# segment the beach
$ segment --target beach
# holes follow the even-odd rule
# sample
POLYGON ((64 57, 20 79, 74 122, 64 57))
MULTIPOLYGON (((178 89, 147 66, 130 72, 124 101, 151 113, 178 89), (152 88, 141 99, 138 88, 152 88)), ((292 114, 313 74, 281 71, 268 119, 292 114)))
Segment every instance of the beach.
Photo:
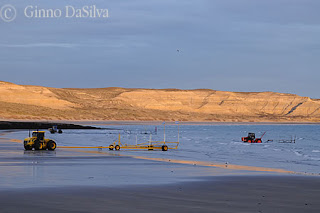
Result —
POLYGON ((0 141, 0 172, 1 176, 0 189, 0 200, 1 212, 140 212, 291 212, 319 212, 320 208, 320 178, 316 176, 290 174, 273 171, 251 171, 202 165, 194 165, 183 162, 174 162, 153 160, 129 156, 124 152, 106 152, 95 150, 58 149, 54 151, 24 151, 20 140, 8 137, 11 132, 3 132, 0 141))
POLYGON ((0 196, 1 212, 81 212, 280 212, 284 213, 305 212, 319 212, 320 207, 319 200, 320 191, 319 189, 320 179, 307 177, 259 176, 223 177, 209 178, 199 182, 184 183, 155 186, 147 186, 139 187, 137 186, 104 188, 106 187, 65 187, 32 189, 1 191, 0 196))

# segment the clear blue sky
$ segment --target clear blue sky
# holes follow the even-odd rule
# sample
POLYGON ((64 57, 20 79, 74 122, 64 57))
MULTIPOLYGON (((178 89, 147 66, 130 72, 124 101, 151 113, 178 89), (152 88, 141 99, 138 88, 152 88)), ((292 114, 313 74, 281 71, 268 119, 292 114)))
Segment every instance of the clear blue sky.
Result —
POLYGON ((178 88, 183 89, 206 88, 230 91, 271 91, 293 93, 314 98, 320 98, 320 21, 320 0, 95 0, 81 1, 77 0, 33 1, 3 0, 0 4, 10 3, 16 7, 18 12, 16 20, 10 23, 0 22, 0 80, 17 83, 57 87, 101 87, 178 88), (73 6, 96 5, 100 8, 109 8, 110 19, 28 19, 23 16, 23 11, 26 5, 36 5, 42 8, 62 8, 68 4, 73 6))

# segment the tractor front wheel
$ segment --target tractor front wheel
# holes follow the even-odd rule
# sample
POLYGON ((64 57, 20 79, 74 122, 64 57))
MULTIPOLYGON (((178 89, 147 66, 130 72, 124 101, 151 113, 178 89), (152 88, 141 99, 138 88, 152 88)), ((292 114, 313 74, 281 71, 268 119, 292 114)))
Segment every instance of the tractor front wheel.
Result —
POLYGON ((25 147, 24 145, 25 150, 32 150, 32 147, 30 145, 26 145, 25 147))
POLYGON ((52 151, 56 149, 56 143, 53 141, 49 141, 47 145, 48 150, 51 150, 52 151))
POLYGON ((109 150, 113 150, 114 149, 114 145, 110 145, 109 148, 109 150))
POLYGON ((119 151, 120 150, 120 146, 118 145, 116 145, 115 148, 116 151, 119 151))

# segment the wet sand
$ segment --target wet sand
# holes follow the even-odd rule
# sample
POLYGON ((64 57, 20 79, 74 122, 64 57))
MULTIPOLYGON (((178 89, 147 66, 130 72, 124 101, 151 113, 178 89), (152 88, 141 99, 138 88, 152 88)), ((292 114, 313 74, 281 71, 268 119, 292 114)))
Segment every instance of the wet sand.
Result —
POLYGON ((88 152, 76 152, 71 150, 41 151, 24 151, 22 144, 13 141, 4 134, 0 139, 0 212, 31 212, 35 213, 40 212, 126 212, 271 212, 320 212, 320 178, 271 172, 236 170, 196 165, 140 159, 112 153, 88 152))
POLYGON ((12 190, 0 192, 0 200, 1 212, 45 212, 49 213, 64 212, 220 212, 268 212, 272 213, 277 212, 287 213, 310 212, 318 213, 320 210, 320 179, 315 177, 279 176, 253 176, 239 177, 235 176, 233 177, 217 177, 207 179, 201 182, 181 183, 167 185, 135 187, 115 187, 111 188, 101 187, 68 187, 12 190))

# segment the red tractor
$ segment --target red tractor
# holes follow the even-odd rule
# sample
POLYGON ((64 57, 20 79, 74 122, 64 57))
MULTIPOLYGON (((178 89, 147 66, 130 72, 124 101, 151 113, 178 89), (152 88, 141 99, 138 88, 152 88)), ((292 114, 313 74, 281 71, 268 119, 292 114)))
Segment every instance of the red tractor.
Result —
POLYGON ((244 142, 251 143, 262 143, 262 139, 263 137, 266 133, 265 131, 262 136, 259 138, 255 138, 255 133, 248 133, 248 136, 246 137, 242 137, 242 141, 244 142))

